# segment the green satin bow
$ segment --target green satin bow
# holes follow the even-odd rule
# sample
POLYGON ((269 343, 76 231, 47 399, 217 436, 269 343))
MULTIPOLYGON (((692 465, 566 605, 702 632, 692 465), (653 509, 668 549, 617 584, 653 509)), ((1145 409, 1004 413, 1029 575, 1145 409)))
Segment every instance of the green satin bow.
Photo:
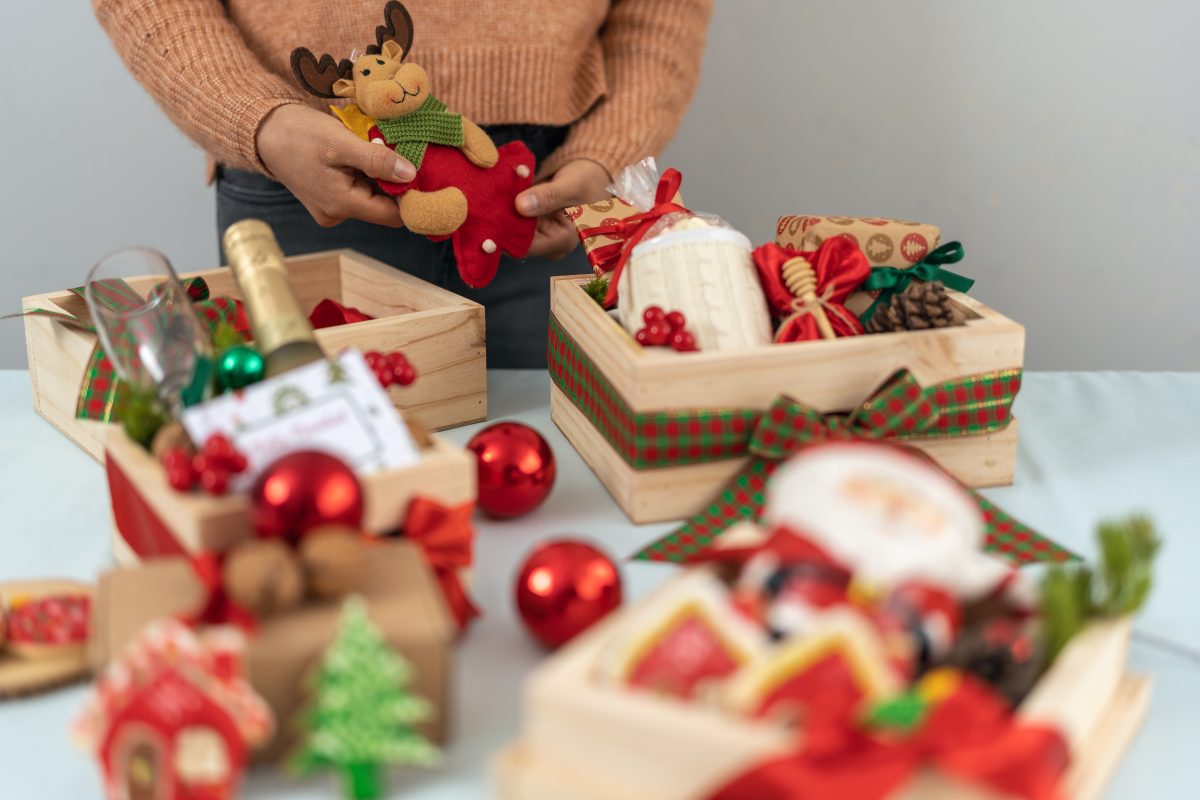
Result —
POLYGON ((880 305, 886 303, 896 294, 905 290, 913 280, 930 281, 941 281, 948 289, 966 293, 974 284, 974 280, 942 268, 946 264, 958 263, 965 256, 962 244, 954 240, 931 251, 924 260, 907 269, 888 267, 872 268, 871 273, 861 287, 865 291, 880 291, 879 295, 859 319, 865 325, 880 305))

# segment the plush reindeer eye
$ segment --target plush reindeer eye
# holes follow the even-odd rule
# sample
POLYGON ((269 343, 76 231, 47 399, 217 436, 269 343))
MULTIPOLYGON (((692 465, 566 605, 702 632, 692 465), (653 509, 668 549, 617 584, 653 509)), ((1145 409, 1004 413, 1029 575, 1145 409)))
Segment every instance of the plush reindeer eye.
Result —
POLYGON ((383 65, 386 63, 382 60, 377 60, 377 64, 379 65, 383 65))
POLYGON ((370 69, 363 69, 361 73, 361 75, 365 77, 370 75, 370 69))

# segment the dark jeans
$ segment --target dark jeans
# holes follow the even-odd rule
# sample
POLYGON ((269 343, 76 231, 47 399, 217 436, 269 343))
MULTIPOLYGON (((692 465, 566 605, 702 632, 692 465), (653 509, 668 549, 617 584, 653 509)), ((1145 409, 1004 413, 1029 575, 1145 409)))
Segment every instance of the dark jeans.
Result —
MULTIPOLYGON (((486 306, 487 363, 492 368, 543 368, 545 361, 550 276, 587 273, 590 269, 580 248, 563 260, 503 258, 495 281, 481 289, 470 289, 459 277, 450 241, 435 243, 411 232, 350 220, 329 229, 319 226, 286 187, 261 175, 224 167, 218 171, 216 196, 218 236, 232 223, 245 218, 258 218, 270 224, 285 254, 293 255, 338 248, 351 248, 486 306)), ((541 162, 565 139, 565 129, 539 126, 496 126, 487 129, 498 146, 513 140, 523 140, 541 162)))

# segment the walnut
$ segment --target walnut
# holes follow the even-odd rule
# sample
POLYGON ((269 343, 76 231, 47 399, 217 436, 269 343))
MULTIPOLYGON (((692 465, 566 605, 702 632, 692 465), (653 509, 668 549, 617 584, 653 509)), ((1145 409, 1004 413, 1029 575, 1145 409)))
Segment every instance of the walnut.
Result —
POLYGON ((308 532, 301 540, 299 548, 309 592, 319 598, 332 599, 356 591, 361 587, 366 566, 366 543, 357 529, 342 525, 331 524, 317 527, 308 532))
POLYGON ((231 600, 257 616, 267 616, 294 608, 302 602, 304 591, 304 577, 302 568, 293 550, 282 539, 261 539, 239 543, 229 553, 224 564, 222 579, 224 588, 231 600))

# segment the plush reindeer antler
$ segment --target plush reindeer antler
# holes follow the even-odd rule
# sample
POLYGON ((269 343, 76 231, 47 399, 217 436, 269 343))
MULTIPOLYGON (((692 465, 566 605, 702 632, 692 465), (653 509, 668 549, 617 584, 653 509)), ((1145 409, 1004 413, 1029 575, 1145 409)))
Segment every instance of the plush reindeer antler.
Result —
POLYGON ((382 47, 383 43, 390 40, 400 45, 405 57, 411 48, 414 35, 413 22, 410 14, 403 4, 397 0, 391 0, 386 4, 384 12, 385 25, 378 26, 376 30, 377 47, 382 47))
POLYGON ((325 54, 318 60, 308 48, 300 47, 292 51, 291 64, 294 75, 299 84, 310 93, 319 97, 330 98, 336 97, 332 87, 335 82, 343 78, 351 78, 353 64, 348 58, 336 63, 331 54, 325 54))

